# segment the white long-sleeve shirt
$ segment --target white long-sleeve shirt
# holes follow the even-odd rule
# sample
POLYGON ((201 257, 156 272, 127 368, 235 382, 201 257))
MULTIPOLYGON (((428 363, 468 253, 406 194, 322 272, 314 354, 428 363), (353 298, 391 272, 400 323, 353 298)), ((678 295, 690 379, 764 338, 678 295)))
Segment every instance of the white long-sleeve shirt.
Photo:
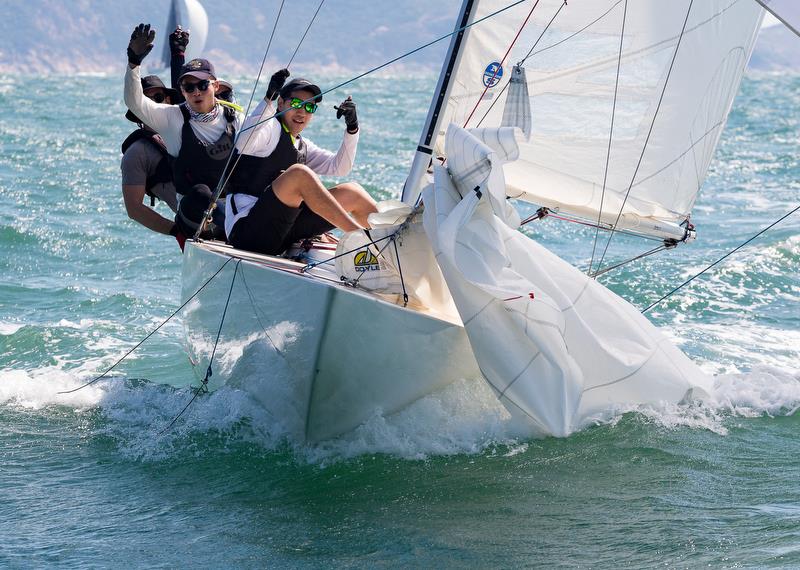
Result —
MULTIPOLYGON (((260 157, 266 157, 272 154, 277 146, 283 128, 279 120, 272 117, 276 112, 270 101, 262 100, 244 122, 236 148, 242 154, 260 157)), ((346 131, 343 140, 336 153, 320 148, 304 137, 302 139, 306 146, 306 165, 318 175, 345 176, 352 170, 355 159, 359 133, 351 134, 346 131)), ((236 209, 238 213, 234 215, 231 203, 232 195, 228 196, 226 203, 225 230, 229 236, 236 221, 247 215, 257 201, 256 197, 246 194, 235 194, 236 209)), ((295 146, 299 145, 300 135, 294 138, 295 146)))
MULTIPOLYGON (((144 96, 140 75, 140 66, 133 68, 126 64, 126 71, 124 85, 124 101, 126 105, 141 121, 160 135, 164 141, 167 152, 172 156, 177 157, 181 148, 182 134, 184 119, 178 105, 162 104, 157 103, 144 96)), ((220 112, 213 121, 206 123, 190 120, 189 124, 195 134, 201 141, 211 144, 215 143, 226 130, 227 122, 224 113, 220 112)), ((241 127, 242 114, 237 112, 234 125, 237 130, 241 127)))

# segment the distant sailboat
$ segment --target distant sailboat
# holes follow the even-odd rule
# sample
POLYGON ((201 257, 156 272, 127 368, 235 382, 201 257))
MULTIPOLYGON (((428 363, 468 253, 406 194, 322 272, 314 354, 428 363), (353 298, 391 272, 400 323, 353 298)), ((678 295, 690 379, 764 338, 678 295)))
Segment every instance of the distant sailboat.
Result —
POLYGON ((168 69, 170 65, 170 49, 167 37, 178 25, 191 32, 190 42, 186 51, 186 60, 200 57, 203 53, 208 33, 208 18, 205 10, 198 0, 172 0, 167 25, 164 31, 164 43, 161 60, 158 64, 159 68, 168 69))

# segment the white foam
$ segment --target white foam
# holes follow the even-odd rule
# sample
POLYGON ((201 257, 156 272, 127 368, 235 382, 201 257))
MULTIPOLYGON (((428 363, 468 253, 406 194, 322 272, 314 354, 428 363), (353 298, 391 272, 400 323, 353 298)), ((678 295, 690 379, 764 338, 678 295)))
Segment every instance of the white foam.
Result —
MULTIPOLYGON (((298 459, 323 466, 341 460, 365 454, 382 453, 415 461, 433 456, 480 453, 499 444, 508 456, 523 452, 534 433, 528 427, 509 415, 482 379, 460 380, 441 391, 421 399, 396 414, 386 415, 376 412, 365 424, 339 438, 314 445, 302 441, 302 413, 285 404, 291 385, 280 380, 280 371, 273 367, 274 376, 260 375, 261 387, 246 383, 241 389, 227 386, 197 398, 169 431, 160 433, 184 408, 194 393, 188 388, 177 389, 147 382, 109 378, 68 395, 57 393, 79 387, 101 366, 96 360, 71 370, 62 369, 63 364, 30 371, 0 370, 0 406, 38 410, 64 405, 82 413, 93 409, 101 412, 92 430, 116 440, 120 454, 134 460, 155 461, 185 452, 203 453, 202 442, 210 442, 215 451, 246 442, 268 452, 290 445, 298 459), (265 384, 273 389, 262 398, 254 398, 250 390, 265 390, 265 384)), ((706 401, 619 409, 591 420, 586 426, 602 424, 613 429, 624 413, 635 412, 648 423, 667 429, 700 429, 726 435, 731 417, 767 417, 793 414, 800 406, 800 373, 760 365, 750 372, 717 376, 712 397, 706 401)))
POLYGON ((5 336, 10 336, 14 334, 24 327, 24 325, 19 323, 0 322, 0 335, 5 336))

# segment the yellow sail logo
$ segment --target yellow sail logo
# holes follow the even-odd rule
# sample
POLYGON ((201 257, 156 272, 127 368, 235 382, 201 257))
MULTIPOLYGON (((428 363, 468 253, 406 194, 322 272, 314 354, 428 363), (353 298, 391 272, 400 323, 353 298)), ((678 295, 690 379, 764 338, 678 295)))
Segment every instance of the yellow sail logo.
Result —
POLYGON ((375 271, 380 270, 380 266, 376 257, 370 250, 364 250, 356 253, 353 259, 354 265, 357 272, 375 271))

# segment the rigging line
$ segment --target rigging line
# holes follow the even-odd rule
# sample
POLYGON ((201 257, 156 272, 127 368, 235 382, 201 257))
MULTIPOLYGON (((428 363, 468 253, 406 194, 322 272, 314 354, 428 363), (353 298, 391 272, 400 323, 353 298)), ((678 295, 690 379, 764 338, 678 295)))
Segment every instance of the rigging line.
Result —
POLYGON ((532 55, 533 51, 543 37, 548 28, 550 27, 560 12, 567 4, 567 0, 564 0, 556 12, 548 23, 543 30, 528 52, 517 65, 522 66, 528 58, 532 55))
POLYGON ((601 266, 620 219, 624 210, 625 205, 629 196, 645 154, 650 138, 652 134, 669 81, 686 28, 693 3, 694 0, 690 0, 683 26, 680 34, 671 60, 660 96, 642 150, 632 177, 631 182, 626 192, 619 211, 608 238, 602 255, 598 263, 598 270, 601 266))
MULTIPOLYGON (((542 38, 560 12, 567 4, 567 0, 565 0, 559 8, 532 46, 528 53, 517 65, 522 66, 527 58, 531 55, 533 50, 542 38)), ((480 127, 483 122, 492 110, 496 103, 500 100, 502 96, 509 87, 511 83, 510 81, 504 85, 496 98, 494 98, 486 111, 478 122, 476 128, 480 127)))
POLYGON ((536 0, 529 13, 520 27, 505 53, 500 61, 500 67, 496 69, 488 82, 484 81, 485 86, 474 107, 465 121, 462 128, 466 128, 469 122, 483 99, 483 98, 497 76, 498 72, 501 68, 520 35, 527 24, 535 9, 538 5, 540 0, 536 0))
POLYGON ((773 227, 799 210, 800 210, 800 205, 799 205, 775 221, 717 260, 698 273, 694 275, 681 284, 670 291, 657 300, 641 310, 641 313, 645 313, 653 307, 666 299, 701 275, 703 274, 764 233, 773 227))
POLYGON ((295 50, 286 66, 287 70, 289 66, 290 66, 299 50, 307 34, 315 20, 325 0, 321 0, 319 5, 316 10, 311 20, 301 38, 295 50))
POLYGON ((164 321, 160 324, 135 346, 131 349, 121 358, 100 375, 88 382, 74 389, 65 391, 57 392, 57 394, 67 394, 75 392, 92 384, 106 376, 112 370, 146 341, 179 312, 207 286, 224 268, 233 258, 229 258, 204 284, 164 321))
POLYGON ((159 436, 169 430, 196 399, 200 393, 208 393, 208 381, 212 374, 212 365, 220 337, 225 318, 239 267, 242 260, 238 259, 236 264, 232 278, 228 295, 221 319, 216 338, 205 376, 201 383, 201 386, 196 390, 192 397, 183 409, 173 419, 167 426, 158 433, 159 436))
MULTIPOLYGON (((243 131, 241 129, 235 135, 231 152, 228 156, 221 176, 208 207, 206 210, 197 230, 192 238, 197 240, 216 205, 216 203, 238 162, 241 154, 238 155, 236 161, 227 175, 225 174, 228 170, 235 148, 240 136, 243 131)), ((268 42, 248 103, 243 116, 245 119, 249 114, 250 110, 266 61, 281 15, 284 6, 285 0, 281 0, 281 2, 268 42)), ((249 137, 243 146, 246 147, 249 141, 249 137)))
MULTIPOLYGON (((342 82, 326 90, 322 91, 321 96, 341 88, 362 78, 386 67, 402 59, 412 55, 426 48, 476 25, 529 0, 518 0, 508 5, 493 12, 479 19, 458 28, 451 32, 415 48, 412 50, 385 62, 349 79, 342 82)), ((284 112, 280 112, 255 123, 242 131, 250 130, 261 124, 284 114, 284 112)), ((312 101, 313 98, 303 102, 312 101)))
POLYGON ((243 269, 241 278, 253 308, 253 312, 259 325, 275 351, 285 360, 286 360, 285 356, 272 339, 266 328, 261 320, 259 313, 257 304, 247 282, 246 282, 244 269, 243 269))
POLYGON ((377 243, 390 239, 393 234, 374 240, 367 234, 370 239, 370 242, 366 244, 334 256, 328 259, 327 259, 306 264, 301 270, 303 274, 318 266, 333 262, 337 259, 359 251, 371 245, 377 245, 377 243))
POLYGON ((597 271, 591 274, 586 274, 595 279, 600 275, 604 274, 627 264, 667 249, 673 248, 677 245, 670 242, 670 244, 663 244, 657 247, 625 260, 597 271))
MULTIPOLYGON (((599 234, 599 226, 601 222, 610 161, 610 156, 612 144, 619 84, 620 71, 623 48, 625 28, 627 12, 627 0, 625 0, 623 8, 623 14, 619 45, 618 58, 612 107, 611 121, 608 141, 607 154, 604 173, 600 204, 597 219, 597 226, 594 237, 591 257, 587 275, 591 275, 599 234)), ((595 277, 601 273, 597 272, 594 276, 595 277)))
POLYGON ((536 55, 561 44, 567 41, 580 34, 587 29, 602 19, 612 11, 617 5, 624 0, 619 0, 612 5, 609 9, 597 18, 582 28, 578 30, 572 34, 554 43, 549 45, 530 55, 536 55))

